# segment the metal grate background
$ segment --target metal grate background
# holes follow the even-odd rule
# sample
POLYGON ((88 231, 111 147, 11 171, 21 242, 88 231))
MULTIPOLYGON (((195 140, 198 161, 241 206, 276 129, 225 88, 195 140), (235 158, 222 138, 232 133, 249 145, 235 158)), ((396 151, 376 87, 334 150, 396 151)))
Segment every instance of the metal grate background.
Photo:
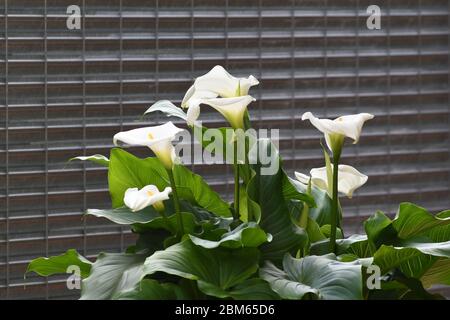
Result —
MULTIPOLYGON (((343 161, 356 167, 370 176, 368 183, 351 201, 344 200, 346 231, 361 231, 361 222, 378 209, 394 213, 399 202, 408 200, 435 211, 450 208, 450 155, 449 26, 450 6, 448 0, 258 0, 189 0, 0 0, 0 298, 53 298, 74 297, 77 293, 66 290, 64 278, 44 279, 30 275, 24 281, 23 274, 29 260, 38 256, 59 254, 72 246, 90 258, 100 251, 122 251, 132 239, 130 232, 98 219, 82 219, 82 213, 87 207, 100 208, 109 206, 106 170, 91 164, 67 163, 67 159, 77 155, 106 154, 111 146, 113 134, 121 130, 164 121, 162 117, 142 122, 137 121, 147 106, 159 99, 168 99, 178 103, 194 77, 204 73, 216 64, 222 64, 234 74, 243 76, 254 74, 262 84, 252 91, 258 101, 250 106, 256 127, 281 128, 281 152, 291 173, 295 169, 306 172, 313 167, 323 166, 318 143, 319 133, 300 119, 302 113, 309 110, 321 116, 333 117, 354 112, 371 112, 377 117, 367 124, 359 145, 346 148, 343 161), (66 25, 66 8, 74 4, 79 5, 84 15, 81 30, 67 30, 66 25), (366 7, 375 3, 382 8, 382 30, 366 29, 366 7)), ((217 190, 225 194, 230 192, 231 172, 229 168, 196 164, 194 170, 204 174, 217 190)), ((204 112, 204 121, 211 126, 223 124, 215 112, 204 112)), ((135 149, 136 154, 145 156, 145 150, 135 149)))

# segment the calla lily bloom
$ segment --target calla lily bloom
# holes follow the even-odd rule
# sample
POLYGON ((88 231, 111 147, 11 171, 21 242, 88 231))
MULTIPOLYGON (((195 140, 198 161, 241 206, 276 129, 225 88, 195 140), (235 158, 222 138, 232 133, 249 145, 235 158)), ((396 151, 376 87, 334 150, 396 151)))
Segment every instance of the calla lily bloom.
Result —
MULTIPOLYGON (((339 165, 338 170, 338 192, 343 194, 350 198, 352 197, 354 191, 366 183, 369 177, 356 170, 354 167, 346 165, 339 165)), ((310 171, 310 177, 302 173, 296 172, 295 173, 296 178, 303 184, 308 184, 311 178, 311 184, 325 191, 332 197, 331 190, 331 184, 328 183, 327 172, 326 166, 319 168, 315 168, 310 171)))
POLYGON ((169 199, 169 195, 172 191, 171 187, 166 187, 161 193, 155 185, 147 185, 140 190, 137 188, 130 188, 126 190, 124 197, 124 204, 134 212, 139 211, 151 205, 158 211, 160 212, 164 210, 164 206, 163 201, 169 199))
POLYGON ((206 104, 214 108, 221 113, 234 128, 243 128, 243 120, 248 104, 255 100, 248 93, 249 89, 259 83, 255 77, 251 76, 247 78, 237 78, 231 75, 221 66, 215 66, 213 69, 203 76, 197 78, 193 84, 186 93, 181 104, 183 108, 188 108, 187 117, 187 121, 189 125, 193 125, 197 119, 200 113, 200 104, 206 104))
POLYGON ((309 120, 317 129, 325 134, 326 142, 329 148, 334 151, 342 147, 344 137, 352 138, 355 145, 359 140, 364 122, 375 117, 368 113, 363 113, 352 115, 342 116, 333 120, 316 118, 311 112, 307 112, 302 115, 302 120, 309 120))
POLYGON ((177 127, 171 122, 169 122, 159 126, 146 127, 120 132, 115 135, 113 139, 115 145, 118 145, 119 141, 126 144, 134 146, 146 146, 150 148, 167 169, 171 169, 176 158, 175 149, 172 143, 178 133, 184 130, 177 127))

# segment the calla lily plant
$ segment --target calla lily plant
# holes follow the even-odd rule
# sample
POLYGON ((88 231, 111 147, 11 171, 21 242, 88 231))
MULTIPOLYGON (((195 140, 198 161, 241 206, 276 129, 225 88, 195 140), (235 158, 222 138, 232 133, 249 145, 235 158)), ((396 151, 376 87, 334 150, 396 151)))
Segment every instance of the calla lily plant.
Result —
MULTIPOLYGON (((93 262, 72 249, 62 255, 32 260, 26 270, 44 276, 63 274, 75 265, 82 279, 80 299, 319 299, 441 299, 440 295, 426 290, 432 286, 450 284, 450 210, 433 215, 425 209, 411 203, 401 203, 394 219, 374 208, 376 213, 364 223, 365 234, 344 237, 339 211, 345 209, 340 206, 338 194, 351 198, 357 196, 356 190, 369 181, 367 176, 351 166, 340 163, 345 138, 360 142, 363 125, 374 116, 367 113, 341 116, 333 120, 316 118, 310 111, 301 116, 324 134, 326 146, 322 146, 325 166, 311 169, 308 176, 305 168, 297 168, 294 180, 284 171, 282 159, 269 139, 261 137, 251 148, 261 148, 260 152, 250 152, 248 158, 257 160, 239 163, 234 159, 235 175, 234 202, 225 201, 201 176, 196 174, 177 157, 173 143, 183 130, 171 122, 156 126, 147 126, 114 134, 114 144, 109 157, 98 155, 73 157, 72 160, 88 161, 108 169, 108 185, 112 203, 112 209, 88 209, 85 215, 107 219, 134 234, 123 253, 100 253, 93 262), (121 146, 143 146, 151 149, 155 156, 141 159, 124 150, 121 146), (271 153, 271 160, 279 164, 274 172, 262 174, 263 155, 271 153), (369 270, 379 270, 379 286, 370 282, 369 270)), ((205 75, 197 77, 184 96, 180 107, 166 101, 157 102, 149 109, 182 119, 190 129, 196 129, 201 107, 209 106, 217 110, 226 120, 234 133, 251 125, 248 107, 254 99, 248 91, 259 82, 252 76, 236 78, 220 66, 215 66, 205 75)))

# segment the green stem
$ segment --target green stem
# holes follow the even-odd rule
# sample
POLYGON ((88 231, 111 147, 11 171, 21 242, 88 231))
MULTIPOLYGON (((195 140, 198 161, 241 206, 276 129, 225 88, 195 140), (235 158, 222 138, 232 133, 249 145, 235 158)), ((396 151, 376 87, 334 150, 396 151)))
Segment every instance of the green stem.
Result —
POLYGON ((239 217, 239 195, 240 191, 239 190, 240 186, 239 181, 239 167, 237 163, 238 155, 237 156, 238 148, 238 142, 236 141, 235 140, 234 145, 233 163, 234 165, 234 204, 235 218, 238 219, 239 217))
POLYGON ((173 195, 174 201, 175 210, 178 218, 178 224, 179 228, 178 233, 179 233, 179 237, 183 236, 185 233, 184 227, 183 225, 183 221, 180 209, 180 205, 176 186, 175 181, 172 170, 167 169, 168 175, 169 177, 173 195))
POLYGON ((338 168, 339 164, 340 154, 336 153, 337 154, 333 154, 333 176, 332 199, 332 212, 331 223, 330 246, 330 252, 336 253, 336 242, 337 224, 339 216, 338 189, 338 168))

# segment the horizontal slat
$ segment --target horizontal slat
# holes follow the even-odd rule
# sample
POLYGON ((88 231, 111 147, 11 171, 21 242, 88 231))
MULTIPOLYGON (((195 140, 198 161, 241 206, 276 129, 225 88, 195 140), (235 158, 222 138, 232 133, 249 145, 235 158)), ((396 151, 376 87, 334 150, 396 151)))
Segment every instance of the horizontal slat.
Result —
MULTIPOLYGON (((443 47, 428 48, 418 49, 405 47, 399 49, 395 48, 388 50, 386 49, 360 49, 357 54, 354 50, 337 50, 329 51, 317 49, 306 51, 300 51, 296 50, 295 52, 285 51, 268 52, 267 50, 259 54, 256 49, 255 51, 230 52, 226 53, 222 51, 216 52, 210 49, 208 53, 193 53, 195 54, 174 52, 170 54, 155 57, 155 51, 153 50, 147 54, 124 54, 121 58, 111 54, 105 53, 101 55, 87 55, 83 58, 72 55, 65 57, 55 57, 50 56, 46 59, 42 58, 26 58, 12 57, 8 59, 8 63, 12 64, 17 63, 35 63, 80 62, 117 62, 138 61, 145 62, 150 61, 171 62, 212 61, 222 61, 226 59, 229 61, 256 60, 254 59, 269 60, 300 59, 317 58, 352 58, 381 57, 385 57, 389 51, 389 55, 393 57, 423 56, 438 55, 448 55, 447 49, 443 47)), ((6 62, 3 58, 0 62, 6 62)))

